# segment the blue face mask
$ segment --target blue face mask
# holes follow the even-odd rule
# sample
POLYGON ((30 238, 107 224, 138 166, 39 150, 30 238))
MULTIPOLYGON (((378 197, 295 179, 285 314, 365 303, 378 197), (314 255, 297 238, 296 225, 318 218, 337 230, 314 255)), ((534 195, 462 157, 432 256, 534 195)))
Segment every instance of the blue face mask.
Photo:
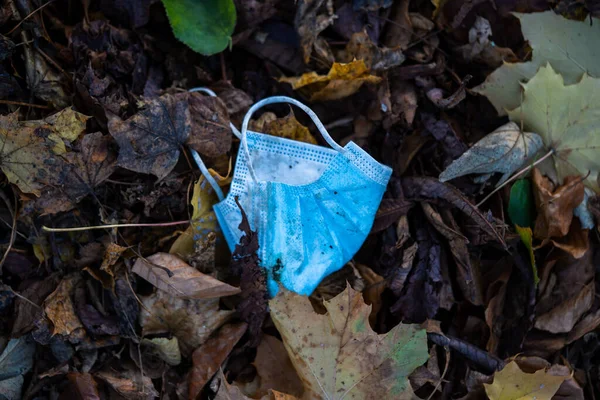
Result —
POLYGON ((301 295, 309 295, 326 276, 342 268, 360 248, 369 233, 377 210, 392 172, 390 168, 379 163, 352 141, 342 148, 333 140, 312 110, 294 99, 282 96, 275 96, 260 101, 250 108, 244 119, 240 135, 241 145, 229 194, 225 198, 196 153, 192 153, 204 175, 215 190, 221 201, 213 207, 227 242, 232 252, 243 233, 238 228, 241 221, 241 212, 235 201, 236 196, 247 215, 252 229, 258 233, 260 264, 266 269, 270 295, 276 295, 279 284, 301 295), (290 103, 299 107, 309 115, 332 149, 246 130, 252 114, 262 106, 274 103, 290 103))

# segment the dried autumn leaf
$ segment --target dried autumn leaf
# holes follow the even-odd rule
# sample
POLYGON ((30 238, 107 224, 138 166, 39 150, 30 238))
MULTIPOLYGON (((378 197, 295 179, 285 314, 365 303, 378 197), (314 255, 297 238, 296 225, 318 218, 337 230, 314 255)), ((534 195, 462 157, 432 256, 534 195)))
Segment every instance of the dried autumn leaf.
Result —
POLYGON ((183 299, 175 297, 162 290, 157 290, 150 296, 142 297, 143 306, 139 316, 140 325, 142 326, 144 335, 170 333, 177 337, 182 354, 187 357, 209 337, 212 333, 226 322, 232 316, 233 311, 219 310, 219 299, 183 299))
POLYGON ((499 172, 504 174, 496 185, 500 185, 506 180, 542 147, 542 138, 535 133, 521 132, 517 124, 513 122, 509 122, 490 133, 477 142, 468 150, 450 164, 439 176, 440 181, 444 182, 468 174, 485 174, 476 180, 484 181, 493 173, 499 172))
POLYGON ((296 118, 292 110, 290 110, 290 113, 286 116, 282 118, 276 118, 264 124, 264 128, 260 131, 270 135, 277 136, 294 140, 301 141, 313 144, 317 144, 316 140, 307 127, 301 124, 296 118))
MULTIPOLYGON (((522 98, 521 82, 531 79, 537 73, 539 68, 549 62, 552 66, 564 79, 568 85, 578 82, 585 71, 590 75, 596 77, 600 77, 600 49, 594 45, 600 33, 600 23, 595 22, 569 20, 551 11, 545 12, 527 14, 513 13, 520 21, 524 38, 528 41, 532 49, 532 60, 524 63, 505 63, 488 76, 485 82, 474 89, 478 93, 486 96, 496 108, 499 114, 504 115, 509 111, 519 106, 522 98)), ((559 98, 556 94, 552 96, 559 98)), ((532 131, 542 133, 532 129, 532 131)))
POLYGON ((231 351, 247 330, 247 323, 224 325, 215 336, 206 341, 203 345, 196 349, 192 355, 193 367, 189 376, 189 400, 194 400, 197 398, 205 384, 212 378, 219 369, 231 351))
POLYGON ((317 101, 338 100, 349 96, 357 92, 364 83, 368 83, 375 84, 380 82, 382 78, 369 74, 369 70, 363 60, 358 60, 348 63, 334 63, 327 75, 319 75, 314 72, 306 73, 299 77, 285 78, 281 78, 280 82, 290 83, 294 90, 303 88, 310 96, 310 102, 317 101))
POLYGON ((532 374, 525 373, 519 367, 515 361, 511 361, 501 371, 496 373, 492 384, 484 384, 485 390, 490 400, 523 400, 546 399, 551 399, 567 376, 553 376, 543 369, 539 370, 532 374))
POLYGON ((73 302, 71 297, 75 288, 81 280, 80 273, 76 273, 64 278, 59 284, 55 291, 48 296, 44 303, 44 310, 46 315, 54 325, 53 334, 58 334, 68 336, 72 334, 79 335, 84 334, 84 327, 77 316, 73 302))
POLYGON ((355 60, 364 60, 365 64, 369 69, 374 71, 385 70, 395 67, 402 64, 406 58, 402 51, 402 47, 386 48, 379 48, 371 39, 365 30, 353 34, 344 51, 340 52, 338 57, 339 61, 349 63, 355 60))
MULTIPOLYGON (((24 193, 32 193, 39 197, 42 189, 47 185, 55 183, 56 177, 60 175, 63 164, 61 156, 66 153, 65 142, 70 143, 70 138, 79 136, 85 129, 85 121, 86 117, 70 109, 61 111, 62 119, 72 119, 68 129, 63 132, 57 131, 53 125, 45 120, 28 121, 24 122, 18 121, 18 112, 4 116, 0 116, 0 167, 10 182, 16 184, 24 193)), ((49 117, 51 122, 53 117, 49 117)))
POLYGON ((17 339, 10 339, 0 355, 0 396, 8 400, 16 400, 22 398, 21 393, 24 381, 24 377, 33 366, 34 360, 33 360, 36 348, 35 343, 29 336, 23 336, 17 339))
POLYGON ((83 400, 100 400, 100 396, 97 388, 97 384, 92 375, 88 373, 71 372, 67 374, 67 378, 70 384, 71 388, 71 393, 75 398, 83 400))
POLYGON ((541 315, 536 315, 535 328, 553 333, 567 333, 571 332, 573 328, 583 315, 589 311, 595 297, 595 292, 594 283, 593 281, 586 285, 574 296, 565 300, 549 311, 541 315))
POLYGON ((150 377, 143 375, 138 371, 131 369, 126 369, 122 371, 117 371, 114 369, 109 369, 97 372, 94 376, 105 381, 120 395, 129 400, 153 400, 159 396, 159 395, 154 386, 150 377))
POLYGON ((159 98, 149 101, 141 111, 124 121, 115 118, 110 120, 108 124, 108 129, 120 147, 118 166, 140 173, 151 173, 161 179, 167 176, 177 163, 182 147, 187 141, 191 131, 191 121, 186 92, 175 95, 164 95, 159 98))
POLYGON ((175 336, 171 338, 162 338, 142 339, 141 343, 145 345, 151 346, 156 353, 164 361, 168 364, 174 366, 180 364, 181 360, 181 355, 177 338, 175 336))
POLYGON ((600 147, 600 125, 596 122, 600 116, 600 79, 592 78, 586 74, 577 83, 566 86, 562 75, 554 70, 552 65, 542 66, 528 83, 523 85, 524 99, 521 106, 509 112, 509 117, 514 121, 521 121, 526 129, 537 133, 541 136, 546 147, 554 150, 552 158, 556 174, 555 182, 561 183, 567 176, 576 175, 587 176, 584 183, 597 192, 600 191, 598 180, 600 169, 600 158, 598 154, 600 147))
MULTIPOLYGON (((252 400, 252 399, 244 395, 241 390, 237 386, 229 384, 223 374, 221 369, 214 379, 220 382, 219 388, 214 400, 252 400)), ((300 400, 294 396, 276 391, 271 389, 268 394, 262 397, 261 400, 300 400)))
POLYGON ((167 253, 158 253, 144 259, 139 257, 133 267, 133 272, 142 277, 156 287, 176 297, 191 299, 200 299, 215 298, 237 294, 240 290, 216 279, 209 275, 203 274, 183 261, 177 256, 167 253))
POLYGON ((534 197, 538 215, 535 223, 534 234, 536 238, 545 239, 553 237, 562 237, 568 234, 573 218, 573 210, 582 202, 584 195, 584 187, 580 178, 576 176, 566 178, 563 185, 556 188, 549 179, 543 176, 539 170, 535 168, 532 175, 534 186, 534 197))
POLYGON ((187 143, 192 148, 202 155, 209 157, 217 157, 224 154, 230 150, 232 142, 232 135, 227 107, 223 101, 217 97, 205 96, 199 93, 190 93, 188 99, 191 118, 191 133, 187 143))
POLYGON ((331 300, 323 302, 328 312, 324 316, 315 313, 311 304, 307 298, 282 289, 278 295, 269 302, 271 309, 271 316, 283 339, 287 352, 304 384, 305 398, 319 398, 340 399, 346 396, 357 398, 393 398, 397 399, 410 398, 413 394, 407 377, 417 367, 424 363, 428 357, 426 332, 415 325, 399 324, 386 334, 378 335, 371 328, 369 324, 370 307, 364 304, 361 294, 348 287, 344 292, 331 300))

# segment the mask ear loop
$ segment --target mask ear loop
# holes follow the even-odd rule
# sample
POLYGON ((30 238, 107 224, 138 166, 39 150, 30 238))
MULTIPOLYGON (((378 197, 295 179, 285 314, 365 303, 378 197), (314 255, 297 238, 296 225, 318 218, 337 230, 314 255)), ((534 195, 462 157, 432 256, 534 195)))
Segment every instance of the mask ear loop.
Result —
MULTIPOLYGON (((224 196, 223 192, 218 184, 208 170, 197 151, 189 147, 189 149, 194 159, 202 174, 207 181, 211 186, 217 195, 220 201, 224 200, 224 196)), ((212 97, 217 97, 216 93, 211 90, 207 88, 201 87, 189 89, 189 92, 200 92, 205 93, 212 97)), ((231 129, 235 136, 241 139, 242 135, 241 134, 234 125, 230 122, 229 124, 231 129)))
POLYGON ((247 162, 248 169, 253 180, 256 184, 257 180, 256 175, 252 165, 250 154, 247 142, 247 130, 251 116, 258 109, 266 105, 277 103, 290 103, 300 108, 310 117, 325 140, 333 149, 339 152, 344 152, 347 150, 333 140, 318 117, 309 107, 294 99, 286 96, 273 96, 264 99, 256 103, 249 109, 244 118, 241 130, 241 143, 247 162))

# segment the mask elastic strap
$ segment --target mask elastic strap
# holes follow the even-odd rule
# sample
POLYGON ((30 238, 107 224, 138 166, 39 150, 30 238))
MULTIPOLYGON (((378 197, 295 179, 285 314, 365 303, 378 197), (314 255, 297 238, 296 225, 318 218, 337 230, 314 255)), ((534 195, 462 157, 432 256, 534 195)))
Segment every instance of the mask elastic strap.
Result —
POLYGON ((294 99, 286 96, 272 96, 264 99, 256 103, 249 109, 244 118, 241 130, 241 144, 247 160, 247 165, 251 176, 255 183, 257 180, 251 161, 250 153, 247 142, 247 130, 251 116, 258 109, 266 105, 277 103, 290 103, 300 108, 310 117, 325 140, 332 148, 339 152, 347 151, 332 139, 327 130, 318 117, 309 107, 294 99))
MULTIPOLYGON (((224 200, 224 195, 220 187, 208 170, 197 151, 191 148, 189 148, 192 155, 202 174, 207 181, 211 186, 217 195, 220 201, 224 200)), ((200 87, 189 89, 189 92, 202 92, 207 94, 212 97, 218 97, 211 89, 200 87)), ((234 125, 230 122, 229 124, 232 131, 236 137, 241 138, 241 134, 234 125)))

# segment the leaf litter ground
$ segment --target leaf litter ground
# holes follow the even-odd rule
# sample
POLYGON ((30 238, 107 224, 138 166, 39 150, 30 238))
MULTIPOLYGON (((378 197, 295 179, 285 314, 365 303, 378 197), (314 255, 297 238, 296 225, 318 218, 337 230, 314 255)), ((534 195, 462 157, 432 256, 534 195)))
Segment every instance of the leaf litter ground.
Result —
MULTIPOLYGON (((179 2, 138 0, 85 2, 15 0, 0 8, 0 141, 2 253, 0 264, 0 399, 66 398, 103 399, 393 399, 507 399, 594 398, 600 395, 599 345, 600 305, 597 296, 598 235, 592 220, 599 218, 596 101, 598 53, 590 38, 598 29, 599 7, 593 2, 506 2, 327 0, 206 1, 207 8, 185 15, 179 2), (271 300, 266 291, 266 278, 256 254, 258 239, 245 218, 239 228, 246 234, 230 255, 211 207, 218 198, 194 165, 189 147, 201 154, 215 180, 227 192, 239 146, 228 125, 239 126, 248 106, 265 97, 284 94, 309 104, 341 145, 352 140, 394 171, 369 237, 350 263, 324 280, 308 298, 283 291, 271 300), (214 90, 217 99, 186 91, 200 85, 214 90), (548 149, 553 151, 546 163, 536 163, 548 149)), ((286 106, 273 106, 250 122, 252 130, 325 146, 306 116, 286 106)))

